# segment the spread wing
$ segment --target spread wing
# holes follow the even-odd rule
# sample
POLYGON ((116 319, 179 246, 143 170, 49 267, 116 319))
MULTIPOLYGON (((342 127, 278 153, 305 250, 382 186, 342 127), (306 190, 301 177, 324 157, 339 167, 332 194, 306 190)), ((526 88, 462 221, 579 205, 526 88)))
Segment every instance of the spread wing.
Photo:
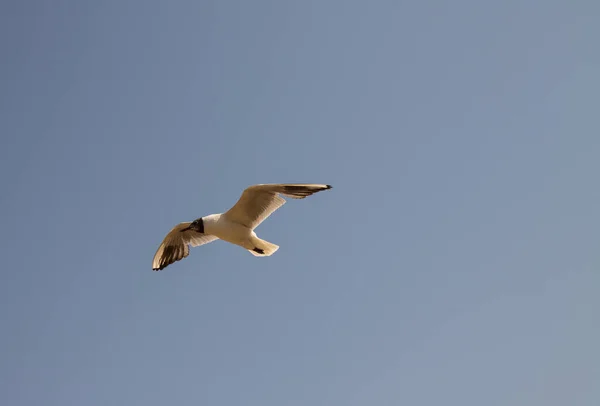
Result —
POLYGON ((301 199, 323 190, 327 190, 333 188, 329 185, 323 184, 260 184, 246 188, 237 203, 228 211, 224 215, 229 220, 246 226, 251 229, 255 228, 280 207, 285 204, 286 200, 281 197, 281 195, 292 198, 301 199))
POLYGON ((209 234, 203 234, 193 230, 180 231, 190 226, 191 222, 184 222, 177 225, 167 234, 157 250, 153 259, 152 269, 156 271, 161 270, 169 265, 186 257, 189 255, 189 246, 195 247, 212 242, 218 238, 209 234))

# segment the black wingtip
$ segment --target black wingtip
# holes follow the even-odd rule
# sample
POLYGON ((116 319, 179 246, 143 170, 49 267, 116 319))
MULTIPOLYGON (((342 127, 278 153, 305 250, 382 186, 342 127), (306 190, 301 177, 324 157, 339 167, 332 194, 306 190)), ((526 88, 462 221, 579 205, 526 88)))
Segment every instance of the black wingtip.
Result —
POLYGON ((332 189, 332 186, 328 184, 328 186, 327 184, 325 189, 327 190, 332 189))

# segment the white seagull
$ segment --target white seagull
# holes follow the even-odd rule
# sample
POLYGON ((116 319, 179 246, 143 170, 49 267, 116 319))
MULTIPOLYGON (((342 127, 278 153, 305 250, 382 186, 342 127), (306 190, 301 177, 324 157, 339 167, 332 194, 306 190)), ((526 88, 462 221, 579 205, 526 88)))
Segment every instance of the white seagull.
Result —
POLYGON ((287 202, 280 195, 292 198, 302 199, 320 191, 331 189, 332 186, 324 184, 258 184, 246 188, 237 203, 227 212, 205 216, 197 219, 192 222, 184 222, 177 225, 166 235, 155 254, 152 267, 154 271, 162 270, 169 265, 184 258, 189 255, 189 246, 196 247, 220 239, 244 248, 254 255, 259 257, 270 256, 278 250, 279 246, 258 238, 254 230, 258 226, 269 216, 287 202))

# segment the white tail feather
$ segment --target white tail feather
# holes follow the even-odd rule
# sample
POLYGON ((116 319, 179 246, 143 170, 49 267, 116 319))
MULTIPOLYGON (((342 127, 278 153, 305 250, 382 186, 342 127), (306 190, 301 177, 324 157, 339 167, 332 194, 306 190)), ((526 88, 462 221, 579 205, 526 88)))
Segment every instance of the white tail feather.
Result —
POLYGON ((258 250, 262 250, 264 252, 258 252, 254 250, 248 250, 252 255, 259 257, 269 256, 276 252, 279 248, 279 246, 256 237, 253 239, 253 243, 258 250))

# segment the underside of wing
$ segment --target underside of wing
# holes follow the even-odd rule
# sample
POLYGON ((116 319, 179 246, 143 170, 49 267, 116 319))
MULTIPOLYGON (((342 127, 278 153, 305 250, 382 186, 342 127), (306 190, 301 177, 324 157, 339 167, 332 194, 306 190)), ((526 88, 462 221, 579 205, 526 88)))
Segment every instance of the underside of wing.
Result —
POLYGON ((315 193, 324 190, 330 189, 331 185, 321 184, 259 184, 246 188, 238 201, 225 215, 230 220, 253 229, 262 223, 269 216, 286 202, 280 195, 297 199, 302 199, 315 193))
POLYGON ((270 185, 260 185, 269 188, 287 197, 298 199, 302 199, 307 197, 315 193, 325 190, 331 189, 333 187, 331 185, 323 184, 274 184, 270 185))
POLYGON ((189 236, 189 243, 192 247, 196 247, 209 243, 218 239, 216 236, 208 234, 204 234, 192 231, 188 231, 184 233, 184 234, 188 233, 192 235, 189 236))
POLYGON ((155 271, 162 270, 169 265, 182 259, 189 255, 189 249, 188 245, 184 244, 172 245, 161 244, 154 257, 152 268, 155 271))
POLYGON ((157 250, 153 259, 152 269, 156 271, 162 270, 171 264, 189 256, 189 245, 196 247, 213 241, 217 239, 215 236, 199 233, 193 230, 181 231, 190 225, 190 222, 185 222, 177 225, 169 232, 162 242, 157 250))

